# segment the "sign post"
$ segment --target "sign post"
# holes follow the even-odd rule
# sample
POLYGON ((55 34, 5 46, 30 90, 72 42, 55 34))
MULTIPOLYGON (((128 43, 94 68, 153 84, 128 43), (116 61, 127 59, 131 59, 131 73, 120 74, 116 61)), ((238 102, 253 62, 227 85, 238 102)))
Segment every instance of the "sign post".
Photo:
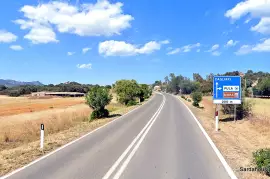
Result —
POLYGON ((229 104, 234 105, 234 121, 236 121, 236 104, 241 104, 241 77, 239 76, 214 76, 213 81, 213 103, 216 104, 216 116, 215 114, 216 122, 216 131, 218 131, 218 104, 229 104))
POLYGON ((219 121, 218 116, 218 104, 216 104, 215 117, 215 121, 216 119, 215 124, 215 128, 217 132, 219 129, 218 125, 219 121))
POLYGON ((43 152, 44 142, 44 124, 41 124, 41 131, 40 135, 41 133, 40 140, 40 147, 43 152))

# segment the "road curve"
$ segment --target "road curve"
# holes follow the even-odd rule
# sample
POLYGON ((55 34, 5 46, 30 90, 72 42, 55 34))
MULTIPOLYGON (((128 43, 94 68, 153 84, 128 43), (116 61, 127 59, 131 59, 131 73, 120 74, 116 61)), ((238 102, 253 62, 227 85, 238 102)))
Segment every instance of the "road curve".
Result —
POLYGON ((14 179, 112 179, 181 179, 226 179, 230 178, 228 174, 214 151, 191 115, 183 104, 179 100, 172 96, 165 94, 156 94, 150 101, 138 109, 122 117, 63 149, 10 176, 1 178, 14 179))

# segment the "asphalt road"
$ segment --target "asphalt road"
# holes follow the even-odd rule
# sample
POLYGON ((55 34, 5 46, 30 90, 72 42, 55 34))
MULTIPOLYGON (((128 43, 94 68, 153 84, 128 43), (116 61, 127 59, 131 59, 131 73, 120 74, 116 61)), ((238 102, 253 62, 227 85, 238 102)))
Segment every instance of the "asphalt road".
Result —
POLYGON ((136 110, 118 119, 93 133, 26 168, 6 178, 9 179, 112 179, 181 179, 226 179, 230 178, 228 174, 214 151, 191 115, 180 101, 174 97, 167 94, 156 94, 150 101, 136 110))

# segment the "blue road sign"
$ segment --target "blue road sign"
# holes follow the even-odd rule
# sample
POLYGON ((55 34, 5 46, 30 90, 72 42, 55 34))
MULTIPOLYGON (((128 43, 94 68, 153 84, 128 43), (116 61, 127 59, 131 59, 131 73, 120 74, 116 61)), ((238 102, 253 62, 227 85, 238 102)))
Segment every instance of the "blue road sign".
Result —
POLYGON ((213 81, 213 100, 214 104, 241 104, 241 77, 239 76, 214 76, 213 81))

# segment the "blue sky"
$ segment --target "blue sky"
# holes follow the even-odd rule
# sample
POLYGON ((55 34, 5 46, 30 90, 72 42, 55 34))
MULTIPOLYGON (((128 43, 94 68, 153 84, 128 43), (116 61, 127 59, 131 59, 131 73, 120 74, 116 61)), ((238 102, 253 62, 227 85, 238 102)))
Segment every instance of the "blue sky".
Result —
POLYGON ((270 45, 270 1, 260 0, 222 0, 216 1, 210 0, 200 1, 202 0, 181 1, 177 0, 159 1, 150 0, 122 1, 113 0, 109 1, 101 0, 97 1, 87 0, 67 0, 57 1, 16 0, 12 1, 3 1, 0 7, 0 78, 24 81, 40 81, 45 84, 72 81, 94 84, 111 84, 120 79, 135 79, 141 83, 151 83, 156 80, 162 79, 171 72, 191 77, 194 72, 199 73, 204 76, 210 72, 219 73, 235 70, 245 71, 249 69, 256 71, 269 71, 270 63, 269 59, 270 45))

